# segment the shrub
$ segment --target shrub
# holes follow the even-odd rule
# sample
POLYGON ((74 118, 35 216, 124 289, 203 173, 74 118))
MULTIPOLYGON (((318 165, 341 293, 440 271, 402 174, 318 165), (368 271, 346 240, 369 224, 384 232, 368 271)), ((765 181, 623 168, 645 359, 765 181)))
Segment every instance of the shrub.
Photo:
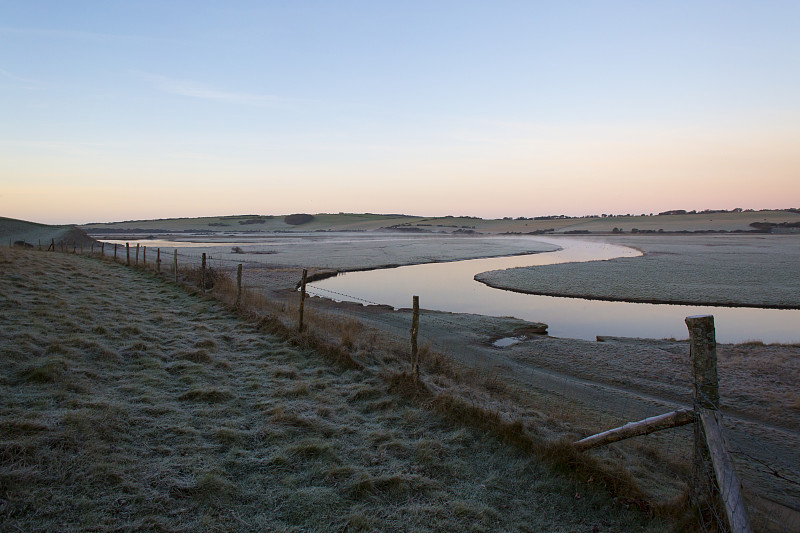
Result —
POLYGON ((308 214, 292 214, 284 217, 284 223, 291 225, 299 225, 307 223, 313 220, 315 216, 308 214))

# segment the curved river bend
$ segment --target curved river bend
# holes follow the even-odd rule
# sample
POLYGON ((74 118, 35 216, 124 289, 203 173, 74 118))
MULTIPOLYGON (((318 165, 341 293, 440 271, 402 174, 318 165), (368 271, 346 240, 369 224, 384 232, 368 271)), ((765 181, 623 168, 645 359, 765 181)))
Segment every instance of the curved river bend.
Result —
POLYGON ((624 246, 565 238, 537 238, 533 239, 562 246, 560 251, 521 256, 481 259, 407 266, 378 270, 346 273, 336 277, 314 282, 309 285, 309 293, 345 301, 351 299, 328 291, 353 296, 352 301, 367 300, 399 308, 410 307, 413 295, 420 295, 420 306, 425 309, 496 316, 511 316, 530 321, 548 323, 551 336, 595 340, 597 335, 651 338, 688 338, 688 332, 683 320, 687 315, 714 314, 718 342, 743 342, 752 340, 786 343, 800 342, 800 310, 784 310, 614 302, 522 294, 489 287, 472 279, 477 273, 515 267, 609 259, 642 255, 639 251, 624 246))

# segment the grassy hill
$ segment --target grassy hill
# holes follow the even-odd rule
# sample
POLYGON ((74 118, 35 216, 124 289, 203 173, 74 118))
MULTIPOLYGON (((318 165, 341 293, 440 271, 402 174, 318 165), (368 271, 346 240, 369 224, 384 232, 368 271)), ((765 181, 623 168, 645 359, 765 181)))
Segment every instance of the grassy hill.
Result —
POLYGON ((442 415, 401 394, 370 364, 388 364, 363 354, 361 367, 343 366, 311 348, 303 348, 272 335, 254 321, 245 321, 220 303, 140 270, 76 255, 1 248, 0 291, 0 399, 0 530, 17 531, 255 531, 666 531, 669 524, 652 519, 622 499, 612 499, 599 482, 580 481, 482 429, 442 415))
POLYGON ((49 225, 3 217, 0 217, 0 244, 4 245, 22 242, 34 246, 41 246, 47 247, 53 241, 58 244, 90 245, 92 240, 83 230, 71 225, 49 225))
POLYGON ((558 234, 588 232, 593 233, 634 232, 729 231, 753 231, 752 223, 793 224, 800 223, 800 213, 792 210, 758 211, 677 214, 646 216, 621 216, 566 218, 555 217, 537 220, 528 218, 512 219, 485 219, 453 216, 435 217, 424 217, 390 214, 353 214, 349 213, 329 214, 316 214, 307 222, 296 224, 287 223, 287 215, 246 215, 148 220, 85 224, 80 227, 93 235, 142 232, 151 233, 207 232, 214 233, 264 232, 357 231, 389 230, 402 232, 469 233, 473 232, 493 234, 546 232, 558 234))

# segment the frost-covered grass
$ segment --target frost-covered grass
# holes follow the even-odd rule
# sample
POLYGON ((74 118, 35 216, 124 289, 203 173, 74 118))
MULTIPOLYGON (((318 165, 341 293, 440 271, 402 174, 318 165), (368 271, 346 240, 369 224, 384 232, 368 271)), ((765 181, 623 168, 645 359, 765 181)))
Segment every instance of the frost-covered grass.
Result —
POLYGON ((602 261, 518 268, 479 274, 476 279, 493 287, 537 294, 584 297, 627 301, 787 308, 800 308, 800 235, 741 236, 715 235, 711 236, 621 237, 612 241, 636 247, 644 251, 645 256, 602 261))
MULTIPOLYGON (((63 254, 2 249, 0 257, 0 529, 12 531, 82 531, 86 530, 223 531, 439 530, 444 531, 664 531, 666 524, 648 520, 632 507, 612 501, 602 490, 557 473, 533 456, 481 430, 394 393, 377 371, 344 369, 313 351, 292 346, 234 315, 219 302, 190 293, 162 279, 124 266, 63 254)), ((447 409, 469 415, 475 405, 454 401, 447 409)))

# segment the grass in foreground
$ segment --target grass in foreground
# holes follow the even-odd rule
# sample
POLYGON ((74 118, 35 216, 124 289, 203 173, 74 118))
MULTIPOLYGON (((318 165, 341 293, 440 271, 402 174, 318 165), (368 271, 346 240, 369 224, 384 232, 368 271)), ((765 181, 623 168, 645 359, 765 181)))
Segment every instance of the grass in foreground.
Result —
POLYGON ((220 304, 133 269, 67 255, 3 250, 0 259, 0 521, 4 530, 76 530, 233 531, 272 530, 289 531, 372 530, 663 531, 667 527, 595 489, 554 471, 532 456, 478 428, 457 423, 454 418, 419 406, 419 400, 391 393, 384 379, 366 369, 346 368, 311 350, 291 345, 238 318, 220 304))

